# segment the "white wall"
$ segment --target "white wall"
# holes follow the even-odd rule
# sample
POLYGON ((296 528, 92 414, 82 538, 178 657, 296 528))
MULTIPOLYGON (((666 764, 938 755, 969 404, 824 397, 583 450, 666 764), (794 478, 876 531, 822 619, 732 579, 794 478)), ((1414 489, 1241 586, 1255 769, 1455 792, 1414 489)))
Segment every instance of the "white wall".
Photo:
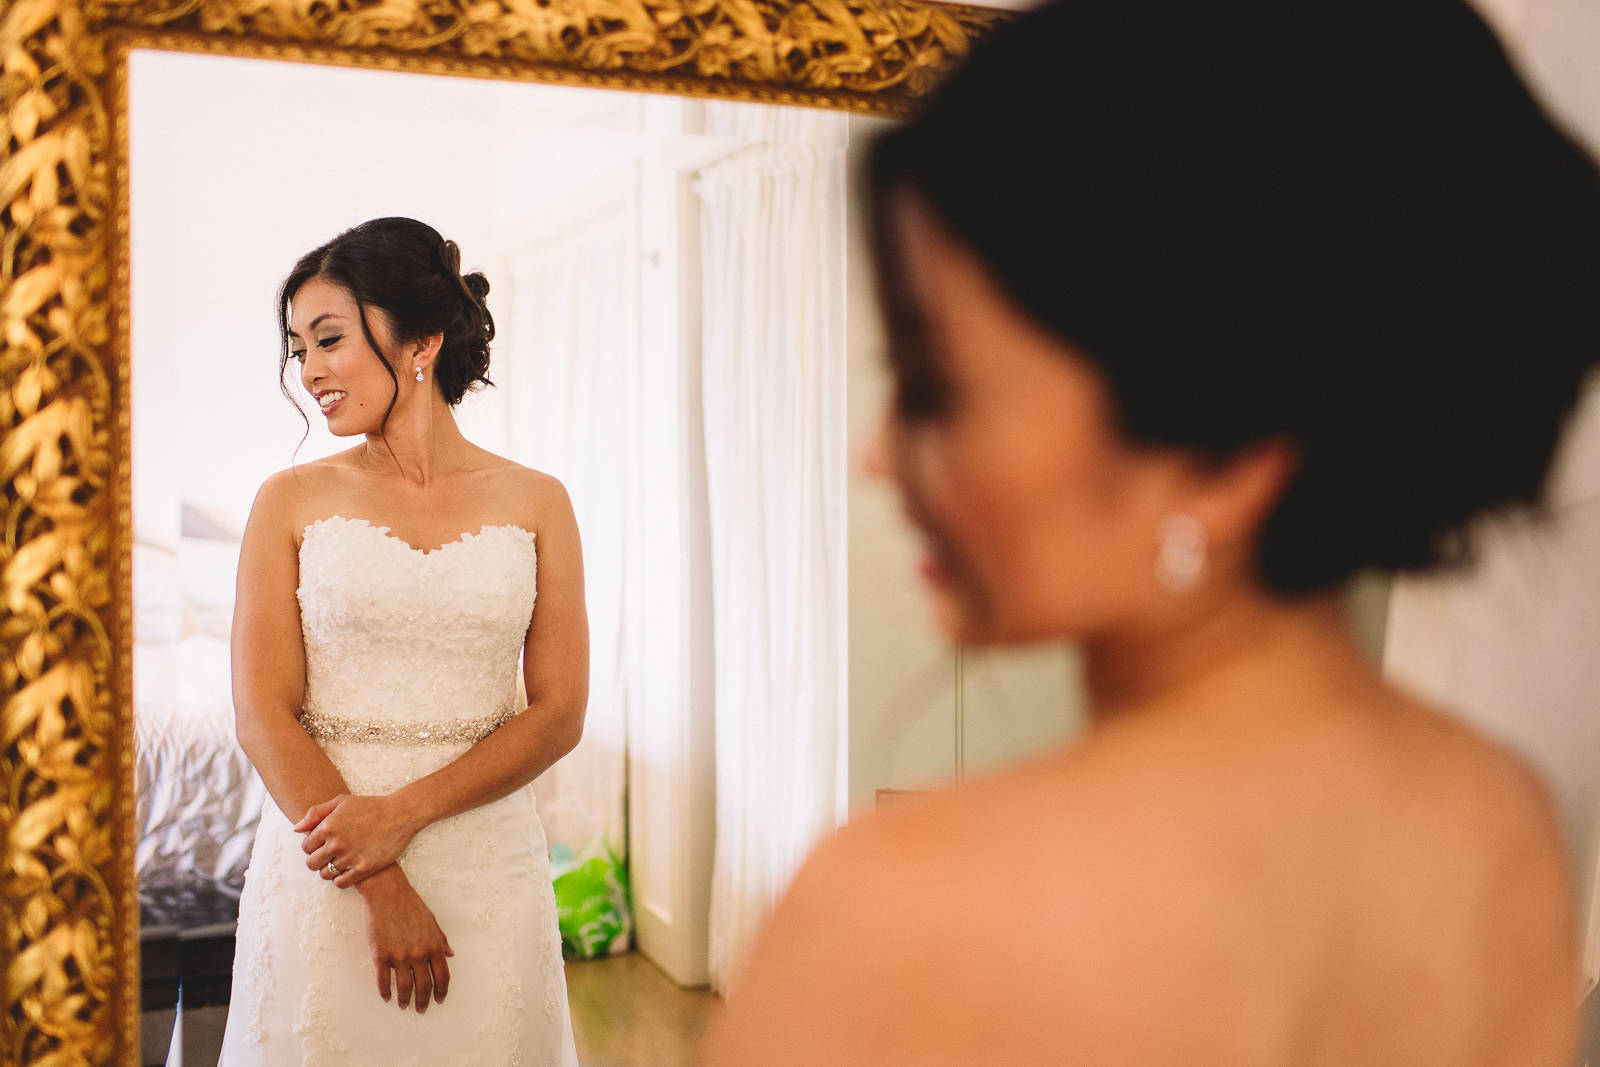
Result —
POLYGON ((1475 0, 1475 5, 1496 30, 1532 85, 1547 105, 1577 138, 1592 146, 1600 146, 1600 5, 1590 0, 1475 0))

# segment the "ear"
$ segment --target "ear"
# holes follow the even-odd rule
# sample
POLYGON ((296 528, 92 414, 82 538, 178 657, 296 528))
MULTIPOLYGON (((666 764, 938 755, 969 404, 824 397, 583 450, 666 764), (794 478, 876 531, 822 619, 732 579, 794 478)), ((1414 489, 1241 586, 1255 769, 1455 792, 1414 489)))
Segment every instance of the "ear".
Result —
POLYGON ((1298 447, 1285 438, 1271 438, 1247 446, 1219 464, 1210 464, 1194 474, 1192 514, 1206 529, 1213 542, 1220 545, 1252 543, 1300 468, 1301 458, 1298 447))
POLYGON ((435 333, 422 337, 413 343, 413 354, 410 360, 409 367, 420 367, 426 370, 431 369, 442 346, 443 333, 435 333))

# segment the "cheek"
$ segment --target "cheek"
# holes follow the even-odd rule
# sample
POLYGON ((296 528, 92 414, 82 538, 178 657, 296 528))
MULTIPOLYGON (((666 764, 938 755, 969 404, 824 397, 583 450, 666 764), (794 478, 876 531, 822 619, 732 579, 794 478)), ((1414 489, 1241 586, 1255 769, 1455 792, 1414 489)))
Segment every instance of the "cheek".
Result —
POLYGON ((362 407, 386 404, 388 396, 395 387, 373 354, 363 351, 348 351, 341 354, 341 363, 338 369, 342 380, 348 382, 352 393, 362 407))
POLYGON ((1100 442, 1064 426, 1012 420, 1005 425, 925 443, 914 452, 914 481, 920 504, 958 572, 957 593, 977 618, 974 636, 1021 639, 1082 632, 1118 610, 1116 591, 1126 579, 1140 546, 1137 512, 1118 487, 1128 484, 1119 473, 1122 460, 1100 442))
POLYGON ((1029 545, 1040 539, 1041 512, 1047 509, 1042 495, 1052 491, 1051 472, 1041 470, 1038 452, 996 427, 946 428, 916 436, 904 450, 900 467, 900 485, 938 550, 953 571, 957 586, 990 606, 1011 601, 1020 573, 1025 576, 1029 545))

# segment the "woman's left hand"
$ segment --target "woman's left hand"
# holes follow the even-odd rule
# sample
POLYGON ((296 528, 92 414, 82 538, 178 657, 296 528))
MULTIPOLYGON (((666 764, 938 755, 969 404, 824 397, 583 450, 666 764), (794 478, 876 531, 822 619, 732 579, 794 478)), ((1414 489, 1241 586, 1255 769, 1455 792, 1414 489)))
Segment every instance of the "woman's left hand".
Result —
POLYGON ((307 868, 318 871, 338 888, 348 888, 393 863, 418 831, 396 806, 392 796, 341 795, 311 807, 293 829, 304 834, 302 848, 308 854, 307 868))

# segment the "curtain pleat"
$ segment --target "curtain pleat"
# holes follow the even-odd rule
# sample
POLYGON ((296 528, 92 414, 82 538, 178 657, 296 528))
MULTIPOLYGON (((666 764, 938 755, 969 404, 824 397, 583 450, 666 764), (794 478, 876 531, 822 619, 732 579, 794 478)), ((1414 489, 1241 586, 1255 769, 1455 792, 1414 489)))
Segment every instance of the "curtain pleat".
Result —
POLYGON ((628 706, 637 691, 624 601, 631 580, 627 537, 637 517, 634 503, 638 446, 637 342, 630 334, 633 292, 624 214, 602 218, 513 257, 509 264, 515 320, 505 334, 515 347, 507 369, 513 397, 511 435, 516 459, 561 478, 571 497, 583 544, 591 649, 590 693, 583 737, 578 746, 535 782, 541 816, 551 844, 558 899, 577 915, 562 925, 568 955, 589 956, 623 951, 630 946, 632 925, 623 887, 626 857, 626 727, 628 706), (569 889, 561 880, 567 871, 578 872, 569 889))
POLYGON ((710 922, 710 967, 713 988, 727 989, 766 917, 817 838, 836 824, 846 671, 845 444, 844 118, 740 105, 708 106, 708 130, 762 141, 702 170, 696 186, 701 221, 702 379, 714 614, 717 825, 710 922))

